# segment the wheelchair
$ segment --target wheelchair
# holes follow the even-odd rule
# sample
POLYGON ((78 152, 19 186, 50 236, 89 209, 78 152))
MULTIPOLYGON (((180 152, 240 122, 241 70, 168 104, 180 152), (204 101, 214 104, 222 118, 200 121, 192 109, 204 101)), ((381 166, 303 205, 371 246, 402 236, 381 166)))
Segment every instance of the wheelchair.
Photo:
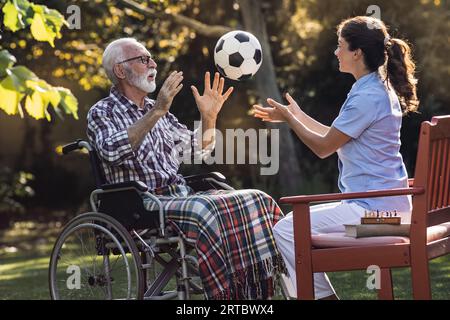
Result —
MULTIPOLYGON (((186 242, 173 226, 167 223, 161 203, 156 196, 149 192, 147 187, 144 183, 137 181, 107 184, 96 152, 88 142, 80 139, 63 147, 62 151, 65 155, 75 150, 87 150, 96 188, 90 195, 91 212, 80 214, 69 221, 58 236, 52 251, 49 266, 49 286, 51 298, 57 300, 80 299, 84 300, 123 299, 167 300, 172 299, 188 300, 199 296, 204 299, 202 286, 198 271, 198 264, 194 248, 186 242), (151 198, 157 205, 157 211, 147 211, 142 200, 143 195, 151 198)), ((227 182, 224 176, 217 172, 185 177, 187 184, 197 192, 211 189, 234 189, 227 182)))

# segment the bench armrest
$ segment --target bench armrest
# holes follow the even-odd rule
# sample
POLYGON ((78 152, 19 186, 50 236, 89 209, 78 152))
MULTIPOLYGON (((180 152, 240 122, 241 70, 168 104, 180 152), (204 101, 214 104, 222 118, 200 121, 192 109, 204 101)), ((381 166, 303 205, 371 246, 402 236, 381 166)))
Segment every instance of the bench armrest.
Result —
POLYGON ((377 190, 364 192, 344 193, 321 194, 317 195, 304 195, 285 197, 281 198, 279 202, 282 204, 304 204, 314 202, 321 202, 339 200, 353 199, 364 198, 370 198, 391 196, 410 195, 414 195, 423 194, 425 190, 423 187, 415 187, 411 188, 403 188, 384 190, 377 190))

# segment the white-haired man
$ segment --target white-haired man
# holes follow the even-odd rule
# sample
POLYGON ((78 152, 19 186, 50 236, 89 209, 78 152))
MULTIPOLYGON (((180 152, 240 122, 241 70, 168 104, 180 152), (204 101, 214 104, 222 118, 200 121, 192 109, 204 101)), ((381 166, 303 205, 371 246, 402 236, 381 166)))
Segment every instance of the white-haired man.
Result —
MULTIPOLYGON (((103 65, 109 78, 113 83, 109 96, 99 101, 89 110, 87 133, 99 156, 105 176, 109 183, 137 180, 144 182, 151 192, 159 196, 168 219, 196 249, 199 261, 199 269, 206 297, 212 299, 258 299, 270 297, 273 293, 273 274, 282 267, 282 260, 276 248, 271 228, 281 218, 281 210, 270 196, 258 190, 213 190, 195 193, 178 172, 180 160, 173 156, 173 150, 187 141, 192 149, 201 149, 208 153, 214 147, 214 129, 218 113, 232 92, 232 86, 224 94, 224 80, 216 73, 211 86, 209 73, 205 72, 204 91, 201 96, 195 85, 191 87, 201 118, 201 129, 204 134, 199 147, 194 133, 178 122, 177 118, 169 112, 173 99, 182 88, 183 72, 172 71, 164 82, 155 101, 146 96, 156 89, 157 64, 144 46, 132 38, 123 38, 111 42, 104 51, 103 65)), ((143 200, 148 210, 154 209, 153 204, 148 198, 143 200)))

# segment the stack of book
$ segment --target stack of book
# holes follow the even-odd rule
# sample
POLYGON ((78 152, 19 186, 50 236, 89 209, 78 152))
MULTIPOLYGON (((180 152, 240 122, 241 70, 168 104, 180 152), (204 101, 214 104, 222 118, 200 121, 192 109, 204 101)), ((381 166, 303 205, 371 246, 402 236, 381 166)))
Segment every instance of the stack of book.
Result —
POLYGON ((401 224, 401 217, 397 216, 397 212, 380 211, 366 211, 364 217, 361 218, 361 224, 345 224, 345 232, 346 236, 355 238, 379 236, 409 236, 410 224, 401 224))

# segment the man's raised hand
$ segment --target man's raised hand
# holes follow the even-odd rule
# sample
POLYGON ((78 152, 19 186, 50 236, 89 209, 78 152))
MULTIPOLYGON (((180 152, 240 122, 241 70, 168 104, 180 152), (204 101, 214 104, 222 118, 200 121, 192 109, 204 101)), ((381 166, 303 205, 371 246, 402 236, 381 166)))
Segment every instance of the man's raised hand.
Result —
POLYGON ((167 78, 164 82, 158 94, 155 104, 155 110, 159 112, 163 115, 168 112, 171 106, 174 96, 181 90, 183 86, 182 82, 183 78, 182 72, 173 71, 167 78))
POLYGON ((230 87, 223 95, 224 85, 225 81, 223 77, 219 77, 219 73, 216 72, 214 78, 212 87, 210 81, 210 73, 206 71, 205 76, 204 85, 205 87, 203 95, 200 95, 196 87, 195 86, 191 86, 192 91, 198 108, 201 114, 203 119, 216 119, 217 115, 220 111, 224 103, 229 97, 233 91, 233 87, 230 87))

